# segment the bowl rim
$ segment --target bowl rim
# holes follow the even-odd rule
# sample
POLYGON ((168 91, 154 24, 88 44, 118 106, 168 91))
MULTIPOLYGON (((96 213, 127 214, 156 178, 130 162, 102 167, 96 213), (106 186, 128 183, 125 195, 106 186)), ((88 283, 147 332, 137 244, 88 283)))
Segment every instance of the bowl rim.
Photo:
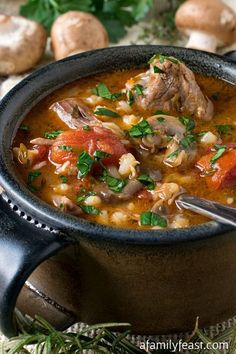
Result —
MULTIPOLYGON (((201 240, 217 236, 233 230, 233 228, 213 221, 180 229, 146 230, 131 229, 115 227, 99 224, 80 218, 63 213, 55 208, 46 203, 31 193, 20 181, 17 176, 13 176, 9 169, 10 162, 9 151, 4 153, 3 147, 1 145, 0 168, 0 183, 8 196, 13 199, 14 203, 36 219, 58 230, 72 235, 91 239, 98 242, 104 241, 108 241, 121 243, 151 245, 162 245, 177 244, 185 242, 201 240)), ((130 46, 118 46, 95 50, 74 55, 70 57, 49 64, 34 72, 19 83, 4 97, 0 103, 0 117, 7 114, 7 108, 18 94, 19 90, 26 90, 29 82, 36 82, 42 75, 56 73, 61 70, 61 66, 69 64, 71 62, 78 62, 86 58, 93 59, 99 56, 113 53, 114 54, 127 51, 134 53, 138 51, 146 50, 152 52, 175 52, 187 55, 198 58, 199 57, 205 60, 215 61, 217 65, 227 65, 229 70, 235 70, 236 77, 236 66, 228 59, 218 55, 195 50, 172 46, 148 45, 132 45, 130 46)), ((32 103, 30 109, 37 104, 38 103, 32 103)), ((13 160, 10 165, 13 171, 13 160)), ((79 77, 70 81, 79 80, 79 77)), ((58 86, 51 91, 56 91, 58 86)), ((12 131, 11 138, 15 135, 12 131)), ((66 83, 59 85, 63 87, 66 83)), ((221 78, 222 80, 227 81, 226 79, 221 78)))

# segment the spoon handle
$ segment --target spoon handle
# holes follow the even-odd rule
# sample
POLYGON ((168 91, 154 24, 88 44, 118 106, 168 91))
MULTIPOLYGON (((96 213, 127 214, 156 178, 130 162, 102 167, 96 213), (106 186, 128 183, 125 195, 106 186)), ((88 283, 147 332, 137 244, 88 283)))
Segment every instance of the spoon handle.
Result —
POLYGON ((226 224, 236 227, 236 208, 231 207, 223 205, 219 203, 204 199, 189 195, 183 194, 175 201, 178 207, 187 209, 192 211, 206 216, 212 219, 220 222, 226 224))

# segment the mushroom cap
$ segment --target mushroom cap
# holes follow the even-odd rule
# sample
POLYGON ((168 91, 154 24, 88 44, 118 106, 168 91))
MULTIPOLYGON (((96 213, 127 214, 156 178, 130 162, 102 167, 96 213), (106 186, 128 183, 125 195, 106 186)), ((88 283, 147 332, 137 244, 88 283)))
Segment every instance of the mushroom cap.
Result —
POLYGON ((225 45, 230 44, 234 42, 236 38, 236 15, 234 11, 220 0, 188 0, 182 4, 177 11, 175 17, 176 27, 181 31, 187 34, 189 34, 193 31, 203 32, 216 37, 219 45, 225 45))
POLYGON ((54 23, 51 32, 52 46, 54 53, 55 59, 59 60, 70 55, 80 52, 100 48, 107 47, 109 43, 108 35, 106 30, 100 21, 94 16, 90 14, 85 12, 74 11, 70 11, 58 17, 54 23))
POLYGON ((18 74, 26 71, 33 67, 40 59, 44 52, 46 44, 47 36, 46 32, 42 26, 36 22, 32 21, 20 16, 9 16, 0 14, 0 75, 9 75, 18 74))

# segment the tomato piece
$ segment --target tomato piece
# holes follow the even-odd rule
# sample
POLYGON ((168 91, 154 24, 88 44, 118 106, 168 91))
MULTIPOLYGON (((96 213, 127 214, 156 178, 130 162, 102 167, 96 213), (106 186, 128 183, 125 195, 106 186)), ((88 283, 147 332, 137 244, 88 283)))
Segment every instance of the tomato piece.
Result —
POLYGON ((83 128, 78 128, 80 129, 66 131, 62 133, 56 138, 54 143, 51 148, 50 156, 50 160, 54 163, 58 164, 62 164, 67 161, 69 161, 73 164, 76 164, 79 154, 83 151, 87 151, 92 157, 96 150, 101 150, 112 155, 101 160, 104 165, 109 165, 113 164, 117 165, 121 156, 127 152, 126 148, 120 141, 116 135, 110 130, 105 128, 99 127, 91 127, 90 130, 83 130, 83 128))
POLYGON ((34 145, 34 150, 37 150, 38 152, 37 156, 35 158, 34 163, 37 163, 42 161, 47 160, 48 155, 49 147, 45 145, 36 145, 35 147, 34 145))
POLYGON ((226 151, 214 164, 214 169, 211 174, 212 167, 211 164, 211 160, 215 153, 215 152, 209 153, 201 158, 198 162, 196 166, 201 170, 203 174, 206 174, 205 179, 209 189, 213 191, 222 188, 231 187, 236 185, 236 149, 226 151))

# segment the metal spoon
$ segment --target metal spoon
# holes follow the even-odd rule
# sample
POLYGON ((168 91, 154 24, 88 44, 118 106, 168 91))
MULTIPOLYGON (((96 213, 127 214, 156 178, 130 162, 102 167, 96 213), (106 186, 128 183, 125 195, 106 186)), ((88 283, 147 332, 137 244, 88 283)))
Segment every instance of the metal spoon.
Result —
POLYGON ((176 201, 178 207, 187 209, 202 215, 204 215, 216 221, 236 227, 236 208, 223 205, 219 203, 189 195, 185 194, 181 194, 176 201))

